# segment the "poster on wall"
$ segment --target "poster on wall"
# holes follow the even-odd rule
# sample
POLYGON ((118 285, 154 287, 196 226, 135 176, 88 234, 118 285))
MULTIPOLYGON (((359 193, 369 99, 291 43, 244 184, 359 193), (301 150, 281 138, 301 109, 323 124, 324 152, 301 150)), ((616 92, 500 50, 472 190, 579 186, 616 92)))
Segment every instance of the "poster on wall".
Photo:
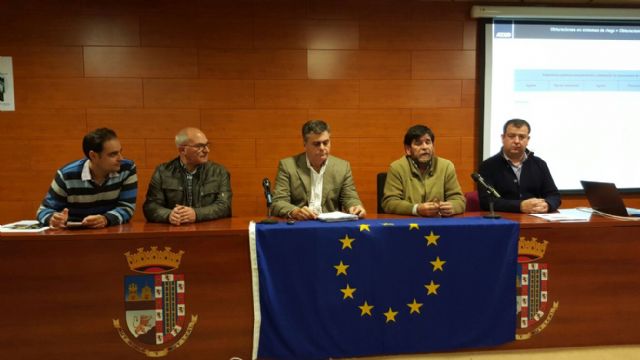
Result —
POLYGON ((4 57, 0 56, 0 111, 15 111, 14 93, 13 82, 12 57, 4 57))

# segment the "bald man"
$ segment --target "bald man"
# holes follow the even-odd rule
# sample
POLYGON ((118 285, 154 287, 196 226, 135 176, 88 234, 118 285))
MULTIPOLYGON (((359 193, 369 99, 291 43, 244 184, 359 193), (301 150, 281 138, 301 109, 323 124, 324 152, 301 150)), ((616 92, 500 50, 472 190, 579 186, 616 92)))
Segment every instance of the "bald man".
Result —
POLYGON ((184 128, 174 137, 178 153, 178 157, 169 162, 161 164, 156 168, 149 185, 145 202, 143 208, 144 214, 148 222, 166 222, 176 225, 186 224, 227 217, 231 216, 231 205, 232 195, 229 174, 222 165, 209 161, 210 144, 205 134, 197 128, 184 128))

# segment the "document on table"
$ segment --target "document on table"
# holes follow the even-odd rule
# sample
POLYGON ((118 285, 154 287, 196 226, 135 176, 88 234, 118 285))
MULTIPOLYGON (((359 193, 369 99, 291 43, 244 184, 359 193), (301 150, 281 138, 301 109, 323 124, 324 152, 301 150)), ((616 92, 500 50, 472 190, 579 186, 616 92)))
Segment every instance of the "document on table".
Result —
POLYGON ((16 222, 12 223, 3 225, 0 226, 0 232, 25 232, 23 233, 39 232, 43 231, 49 228, 48 226, 41 226, 37 220, 23 220, 16 222))
POLYGON ((553 222, 584 222, 589 221, 591 216, 591 212, 584 211, 577 209, 559 209, 557 213, 533 214, 529 215, 537 217, 553 222))
POLYGON ((350 221, 358 220, 358 216, 353 214, 344 213, 344 212, 335 211, 335 212, 326 213, 322 213, 318 216, 318 220, 326 222, 350 221))

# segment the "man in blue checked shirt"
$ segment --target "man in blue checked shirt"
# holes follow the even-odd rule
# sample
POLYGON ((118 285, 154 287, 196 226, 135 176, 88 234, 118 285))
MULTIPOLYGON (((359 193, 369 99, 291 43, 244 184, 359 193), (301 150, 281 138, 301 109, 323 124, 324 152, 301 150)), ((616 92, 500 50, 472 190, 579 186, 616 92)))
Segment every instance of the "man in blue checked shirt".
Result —
POLYGON ((127 223, 134 214, 137 192, 137 181, 136 168, 133 161, 124 159, 122 153, 122 147, 114 131, 107 128, 100 128, 88 133, 83 140, 83 151, 86 157, 68 164, 58 170, 44 199, 37 212, 37 219, 44 225, 48 225, 54 228, 65 228, 71 222, 81 223, 81 226, 89 228, 102 228, 107 226, 127 223))

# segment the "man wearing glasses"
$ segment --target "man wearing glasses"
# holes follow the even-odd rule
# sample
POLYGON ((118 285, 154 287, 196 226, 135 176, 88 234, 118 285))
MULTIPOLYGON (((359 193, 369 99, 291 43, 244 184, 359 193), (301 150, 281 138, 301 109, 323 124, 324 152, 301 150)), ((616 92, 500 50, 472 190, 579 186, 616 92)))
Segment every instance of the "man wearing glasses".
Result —
MULTIPOLYGON (((502 197, 495 200, 494 210, 498 211, 530 213, 544 213, 556 211, 561 203, 560 195, 546 163, 527 148, 531 128, 527 120, 517 119, 511 119, 504 124, 502 138, 503 147, 499 153, 483 161, 479 168, 479 172, 486 182, 495 188, 502 197)), ((489 207, 489 195, 480 190, 480 205, 486 211, 489 207)))
POLYGON ((144 215, 149 222, 166 222, 176 225, 192 223, 227 217, 231 216, 231 204, 232 196, 229 173, 222 165, 214 163, 208 160, 210 149, 209 141, 203 132, 196 128, 184 128, 174 137, 179 156, 173 160, 160 165, 156 168, 149 185, 145 202, 143 207, 144 215))

